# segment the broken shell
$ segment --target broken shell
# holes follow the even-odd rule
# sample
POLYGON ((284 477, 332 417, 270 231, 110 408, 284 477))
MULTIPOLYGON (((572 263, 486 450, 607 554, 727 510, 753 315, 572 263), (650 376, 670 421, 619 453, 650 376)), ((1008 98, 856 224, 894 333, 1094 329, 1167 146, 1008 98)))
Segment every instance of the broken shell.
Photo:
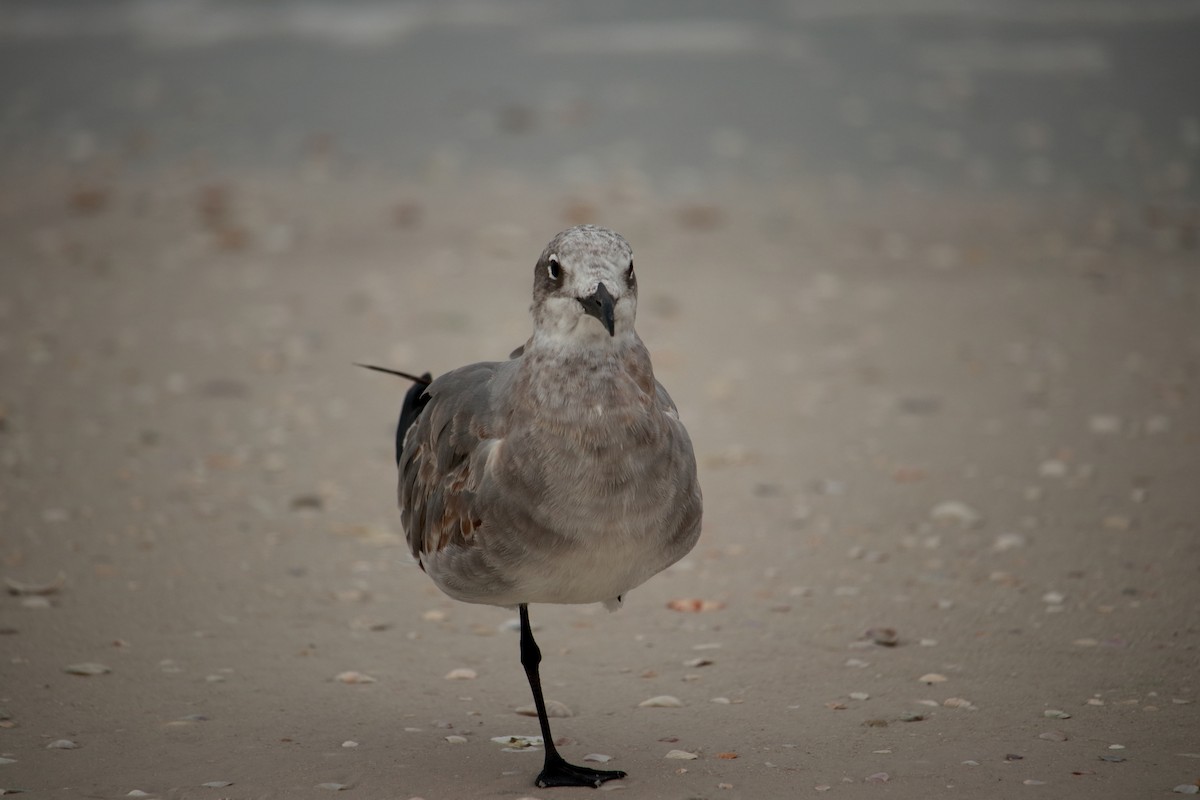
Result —
POLYGON ((2 579, 10 594, 19 596, 38 595, 46 595, 56 593, 64 587, 66 582, 66 573, 60 571, 53 581, 40 583, 25 582, 6 577, 2 579))
POLYGON ((75 742, 67 739, 60 739, 51 742, 46 745, 46 749, 65 749, 63 750, 77 749, 81 746, 75 742))
POLYGON ((982 522, 982 515, 970 506, 960 501, 947 501, 938 504, 931 509, 930 516, 935 522, 953 523, 965 528, 975 527, 982 522))
POLYGON ((367 684, 376 682, 375 678, 357 671, 345 671, 335 676, 334 680, 340 682, 347 684, 367 684))
POLYGON ((692 613, 705 612, 719 610, 725 607, 724 602, 695 598, 683 598, 671 600, 667 603, 667 607, 672 610, 692 613))
MULTIPOLYGON (((545 700, 547 716, 551 718, 566 718, 574 715, 572 710, 565 704, 555 700, 545 700)), ((531 704, 520 706, 514 709, 515 713, 525 716, 536 717, 538 713, 535 705, 531 704)))
POLYGON ((888 647, 893 647, 897 645, 899 640, 896 630, 888 627, 872 627, 865 632, 862 638, 868 640, 877 645, 888 647))
POLYGON ((700 758, 697 754, 681 750, 675 749, 668 752, 664 757, 664 759, 693 760, 700 758))
POLYGON ((83 662, 75 664, 69 665, 63 670, 69 674, 84 676, 93 676, 111 673, 112 669, 106 665, 95 662, 83 662))

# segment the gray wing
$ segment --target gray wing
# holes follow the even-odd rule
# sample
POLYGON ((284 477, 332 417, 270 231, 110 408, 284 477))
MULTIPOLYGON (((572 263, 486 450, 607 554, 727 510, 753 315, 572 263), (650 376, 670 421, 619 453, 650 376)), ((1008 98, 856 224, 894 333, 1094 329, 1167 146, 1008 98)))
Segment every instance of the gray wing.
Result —
POLYGON ((484 522, 478 507, 478 489, 486 468, 488 454, 503 436, 502 420, 498 419, 492 402, 497 375, 515 362, 478 363, 457 369, 437 378, 426 389, 427 403, 405 437, 399 464, 399 482, 398 491, 402 522, 410 549, 419 561, 421 553, 436 553, 451 544, 469 546, 475 532, 484 522))
MULTIPOLYGON (((655 379, 656 400, 658 404, 663 411, 676 420, 678 420, 678 409, 664 386, 655 379)), ((684 433, 686 439, 686 429, 684 433)), ((688 444, 690 448, 690 438, 688 444)))

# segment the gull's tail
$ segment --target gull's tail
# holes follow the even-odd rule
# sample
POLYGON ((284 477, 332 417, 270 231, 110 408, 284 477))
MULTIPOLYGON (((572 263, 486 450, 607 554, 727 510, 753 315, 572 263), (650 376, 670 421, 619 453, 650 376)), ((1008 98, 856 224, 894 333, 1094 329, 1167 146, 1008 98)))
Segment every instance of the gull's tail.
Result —
POLYGON ((412 381, 414 385, 410 387, 406 393, 400 410, 395 439, 395 457, 398 465, 402 454, 404 439, 407 431, 416 420, 428 401, 429 397, 425 393, 425 389, 432 381, 432 375, 427 372, 419 376, 378 366, 358 363, 354 365, 404 378, 412 381))

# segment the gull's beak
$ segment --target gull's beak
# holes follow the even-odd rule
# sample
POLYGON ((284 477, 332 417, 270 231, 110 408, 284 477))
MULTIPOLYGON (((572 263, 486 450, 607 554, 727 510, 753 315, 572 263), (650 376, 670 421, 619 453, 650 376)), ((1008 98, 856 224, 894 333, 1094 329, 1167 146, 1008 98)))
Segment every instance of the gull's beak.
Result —
POLYGON ((586 298, 578 298, 578 302, 582 305, 585 313, 599 320, 611 336, 615 336, 614 306, 616 301, 609 292, 603 283, 600 283, 594 293, 586 298))

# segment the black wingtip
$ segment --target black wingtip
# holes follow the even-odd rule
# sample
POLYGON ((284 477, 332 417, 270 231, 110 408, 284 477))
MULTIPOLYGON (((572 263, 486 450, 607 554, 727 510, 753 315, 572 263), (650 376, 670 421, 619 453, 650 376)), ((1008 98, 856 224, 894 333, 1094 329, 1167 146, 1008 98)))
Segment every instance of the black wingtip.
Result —
POLYGON ((405 435, 420 414, 429 399, 424 389, 432 383, 432 373, 426 372, 419 376, 404 372, 374 365, 352 362, 357 366, 375 371, 400 377, 412 381, 414 385, 407 390, 402 405, 397 426, 395 440, 395 453, 397 464, 400 463, 405 435))
POLYGON ((420 381, 416 382, 408 390, 404 398, 398 420, 395 438, 395 455, 398 466, 401 461, 405 437, 409 429, 415 422, 429 400, 429 396, 425 390, 431 379, 430 373, 425 373, 420 381))
POLYGON ((413 375, 405 372, 368 364, 353 362, 354 365, 371 370, 404 378, 420 385, 429 385, 432 381, 432 377, 430 373, 425 373, 420 376, 413 375))

